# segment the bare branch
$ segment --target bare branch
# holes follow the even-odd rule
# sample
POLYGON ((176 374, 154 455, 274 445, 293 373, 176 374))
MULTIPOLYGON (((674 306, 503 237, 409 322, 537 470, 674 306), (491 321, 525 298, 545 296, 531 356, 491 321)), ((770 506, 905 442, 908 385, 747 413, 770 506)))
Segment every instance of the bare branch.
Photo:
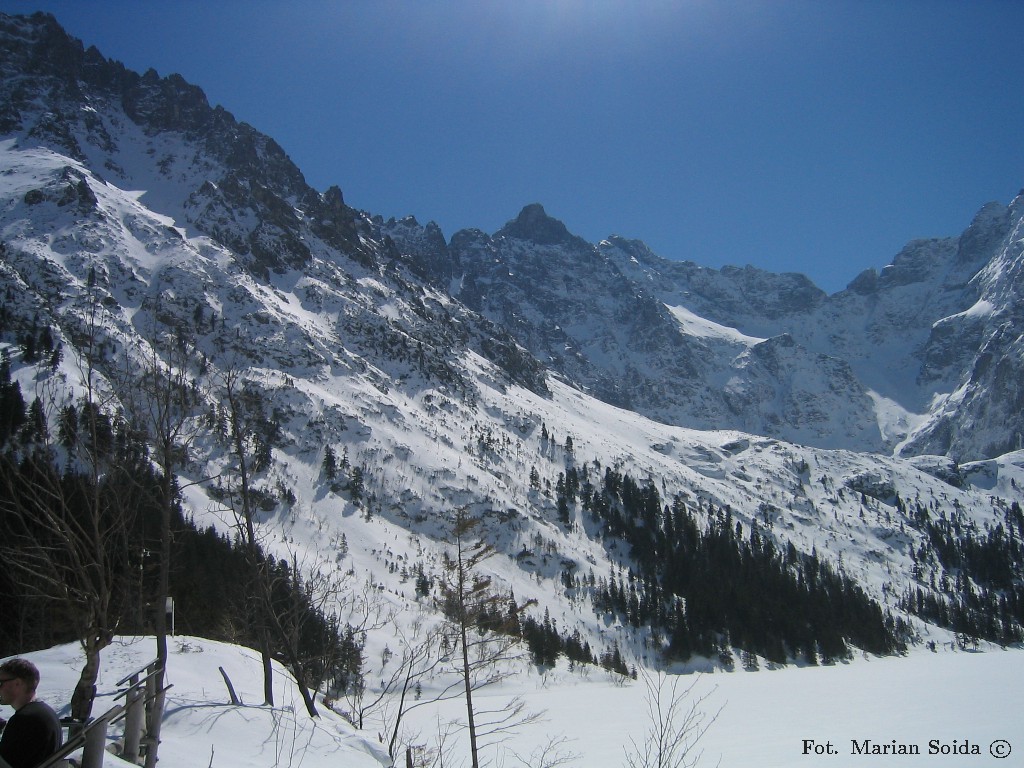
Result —
POLYGON ((717 719, 722 708, 709 715, 705 710, 705 704, 716 688, 697 696, 696 690, 702 679, 699 674, 687 686, 681 687, 681 677, 643 671, 641 677, 646 689, 646 702, 649 719, 649 729, 641 743, 630 737, 630 747, 625 749, 626 765, 630 768, 694 768, 703 757, 703 750, 698 744, 717 719))
POLYGON ((537 747, 525 758, 513 750, 508 750, 514 759, 527 768, 555 768, 579 761, 583 755, 567 750, 568 739, 564 736, 551 736, 545 743, 537 747))

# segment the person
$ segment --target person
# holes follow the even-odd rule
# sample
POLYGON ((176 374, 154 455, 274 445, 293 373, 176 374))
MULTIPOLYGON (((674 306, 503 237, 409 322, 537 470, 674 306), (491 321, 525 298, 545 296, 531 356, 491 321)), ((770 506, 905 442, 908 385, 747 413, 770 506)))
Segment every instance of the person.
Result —
POLYGON ((44 702, 36 700, 36 691, 40 678, 39 671, 33 663, 25 659, 15 658, 0 663, 0 703, 14 708, 14 713, 7 722, 0 737, 0 768, 35 768, 61 746, 62 734, 60 722, 54 710, 44 702))

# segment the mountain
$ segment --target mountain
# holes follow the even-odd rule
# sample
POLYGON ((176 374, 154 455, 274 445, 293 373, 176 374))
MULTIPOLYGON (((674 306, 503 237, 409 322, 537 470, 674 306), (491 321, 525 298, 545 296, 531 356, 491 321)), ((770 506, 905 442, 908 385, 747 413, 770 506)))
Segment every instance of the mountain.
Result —
POLYGON ((593 246, 572 235, 538 205, 529 206, 493 236, 477 231, 456 232, 448 245, 408 221, 384 223, 384 231, 438 286, 509 330, 536 357, 595 396, 660 421, 704 429, 730 428, 823 447, 906 454, 943 454, 961 462, 989 458, 1021 448, 1020 359, 1019 286, 1022 202, 1020 197, 1008 206, 987 204, 960 237, 912 242, 880 274, 868 269, 831 297, 800 274, 776 275, 750 267, 714 269, 659 258, 642 243, 613 236, 593 246))
MULTIPOLYGON (((666 261, 638 242, 615 237, 590 245, 534 203, 494 234, 464 229, 447 239, 435 224, 382 218, 349 206, 338 187, 316 192, 273 140, 209 103, 200 89, 175 75, 135 74, 68 36, 52 16, 0 17, 0 345, 5 409, 20 400, 20 413, 0 424, 0 445, 15 458, 63 426, 57 415, 90 394, 114 415, 125 415, 147 372, 176 370, 187 354, 204 432, 182 450, 181 502, 190 517, 228 531, 236 521, 225 501, 240 470, 225 428, 227 387, 239 379, 260 408, 251 484, 260 502, 258 525, 269 551, 358 583, 405 612, 437 616, 429 585, 443 570, 457 509, 476 515, 496 555, 485 566, 560 641, 581 637, 599 658, 621 653, 642 666, 672 662, 729 666, 741 651, 774 663, 844 659, 854 651, 895 654, 907 643, 1019 643, 1024 636, 1024 455, 1021 451, 1021 201, 984 207, 961 238, 913 242, 882 273, 865 272, 832 297, 798 275, 666 261)), ((381 651, 385 633, 365 641, 381 651)))
POLYGON ((312 265, 316 248, 342 253, 361 266, 404 264, 415 276, 494 323, 506 333, 494 357, 510 354, 512 338, 548 367, 600 399, 664 422, 703 429, 735 429, 828 448, 948 455, 959 462, 990 458, 1022 447, 1019 328, 1015 275, 1021 271, 1021 203, 985 205, 961 237, 911 242, 880 275, 870 269, 853 280, 845 291, 828 297, 802 275, 775 275, 751 268, 715 270, 659 258, 641 243, 612 236, 598 245, 588 244, 534 203, 492 236, 475 230, 457 232, 448 243, 436 225, 375 220, 347 206, 338 187, 316 193, 273 140, 208 103, 202 91, 176 76, 137 75, 70 39, 52 20, 40 22, 33 45, 13 48, 5 66, 1 131, 50 144, 124 189, 144 189, 143 204, 170 217, 185 230, 209 236, 234 252, 238 264, 259 280, 312 265), (41 89, 48 93, 45 110, 30 97, 41 89), (172 135, 185 138, 189 150, 164 142, 172 135), (142 152, 153 162, 136 162, 142 152))
POLYGON ((530 205, 492 237, 478 231, 456 232, 446 250, 406 223, 384 223, 384 231, 416 264, 442 264, 434 273, 437 286, 511 332, 534 356, 597 398, 663 422, 703 429, 731 428, 827 447, 867 450, 883 447, 871 399, 844 359, 797 344, 792 334, 777 327, 767 339, 741 331, 730 317, 737 304, 766 318, 791 317, 795 325, 825 297, 803 277, 719 273, 660 260, 641 243, 612 238, 594 246, 571 234, 538 205, 530 205), (710 282, 717 311, 702 307, 703 317, 691 309, 693 288, 710 282))

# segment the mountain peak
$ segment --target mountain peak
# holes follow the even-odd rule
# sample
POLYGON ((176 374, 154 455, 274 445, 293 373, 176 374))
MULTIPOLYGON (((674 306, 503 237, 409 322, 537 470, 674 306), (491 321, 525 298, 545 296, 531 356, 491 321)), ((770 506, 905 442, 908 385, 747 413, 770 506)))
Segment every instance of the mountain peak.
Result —
POLYGON ((548 215, 541 204, 535 203, 525 206, 514 220, 507 222, 503 228, 498 231, 496 235, 530 241, 542 245, 570 244, 576 242, 582 242, 580 238, 571 234, 562 222, 548 215))

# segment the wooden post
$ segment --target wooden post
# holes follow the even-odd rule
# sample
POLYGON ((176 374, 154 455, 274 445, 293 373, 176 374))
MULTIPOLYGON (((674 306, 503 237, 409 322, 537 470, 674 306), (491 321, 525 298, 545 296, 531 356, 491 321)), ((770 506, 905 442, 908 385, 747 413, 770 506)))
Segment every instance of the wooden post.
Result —
POLYGON ((120 718, 124 712, 124 706, 116 705, 98 718, 92 719, 89 723, 61 721, 69 725, 69 737, 61 747, 37 766, 37 768, 67 768, 67 757, 82 746, 83 748, 82 768, 102 768, 104 760, 107 728, 111 722, 120 718))
POLYGON ((148 668, 147 689, 147 697, 150 701, 147 717, 146 739, 147 743, 145 764, 146 768, 155 768, 158 760, 158 753, 167 687, 162 686, 163 676, 160 672, 160 663, 158 659, 148 668))
MULTIPOLYGON (((144 756, 146 765, 155 766, 157 748, 160 738, 160 725, 162 718, 164 694, 168 688, 161 686, 160 661, 156 660, 122 678, 116 685, 129 685, 117 695, 125 697, 125 705, 118 708, 116 718, 125 717, 125 724, 122 755, 126 761, 139 765, 144 756)), ((113 721, 115 715, 108 712, 107 722, 113 721)))
POLYGON ((149 723, 146 736, 145 768, 155 768, 158 760, 158 749, 160 742, 160 734, 166 694, 166 688, 159 688, 153 701, 149 713, 149 723))
POLYGON ((137 672, 130 679, 130 687, 126 696, 126 713, 124 735, 123 759, 133 763, 138 763, 140 743, 144 727, 145 707, 145 699, 139 685, 139 676, 137 672))
POLYGON ((232 684, 224 668, 221 666, 219 670, 227 687, 232 704, 237 705, 240 703, 232 684))
POLYGON ((82 758, 82 768, 102 768, 104 760, 108 720, 104 717, 99 720, 93 722, 86 732, 82 758))

